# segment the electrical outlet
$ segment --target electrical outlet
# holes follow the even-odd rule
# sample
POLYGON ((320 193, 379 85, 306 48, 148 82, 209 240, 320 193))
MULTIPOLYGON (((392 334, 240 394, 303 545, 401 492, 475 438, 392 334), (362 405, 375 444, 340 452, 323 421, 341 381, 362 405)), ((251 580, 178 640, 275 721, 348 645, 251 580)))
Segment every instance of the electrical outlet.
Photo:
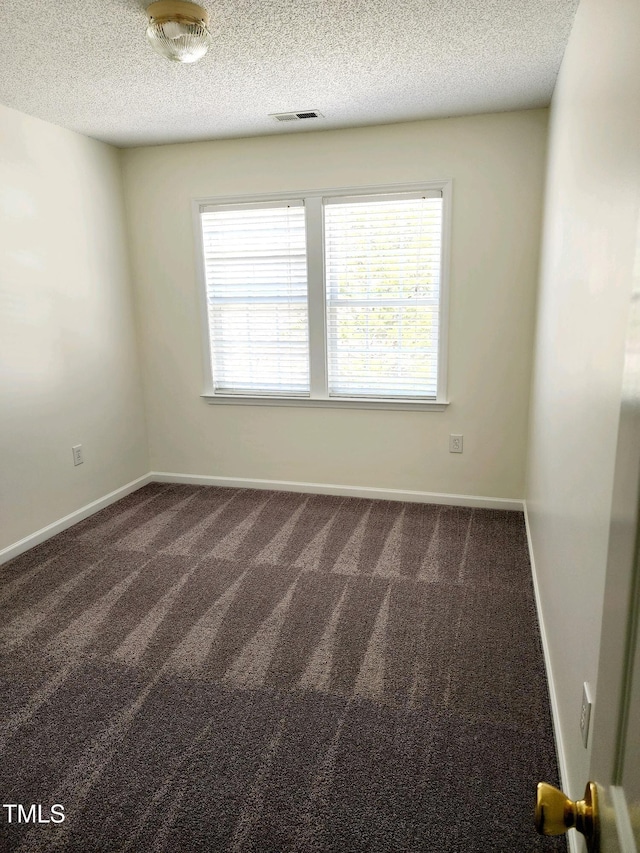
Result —
POLYGON ((586 749, 588 742, 590 718, 592 706, 591 691, 589 683, 585 682, 583 685, 582 706, 581 708, 580 729, 584 746, 586 749))
POLYGON ((450 453, 463 453, 463 435, 455 434, 450 434, 449 449, 450 453))
POLYGON ((83 458, 83 454, 82 445, 77 445, 72 447, 72 450, 74 466, 79 466, 77 465, 83 464, 84 459, 83 458))

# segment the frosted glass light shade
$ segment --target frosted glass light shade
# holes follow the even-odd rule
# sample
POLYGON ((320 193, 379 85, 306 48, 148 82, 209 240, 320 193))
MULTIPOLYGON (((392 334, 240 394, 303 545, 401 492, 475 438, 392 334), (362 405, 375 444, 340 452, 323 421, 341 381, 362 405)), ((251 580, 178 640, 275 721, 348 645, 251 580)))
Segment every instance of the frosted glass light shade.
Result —
POLYGON ((192 3, 181 0, 160 0, 148 7, 149 23, 147 30, 148 40, 156 51, 172 61, 183 63, 194 63, 205 55, 211 43, 211 37, 207 28, 208 22, 208 15, 205 9, 192 3))

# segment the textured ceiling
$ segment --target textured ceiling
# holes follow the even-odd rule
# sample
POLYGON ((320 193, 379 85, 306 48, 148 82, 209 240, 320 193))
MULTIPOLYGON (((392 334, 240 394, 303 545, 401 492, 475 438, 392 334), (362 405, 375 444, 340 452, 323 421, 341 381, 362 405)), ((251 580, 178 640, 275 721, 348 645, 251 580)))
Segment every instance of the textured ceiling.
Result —
POLYGON ((135 0, 0 0, 0 103, 121 147, 354 126, 547 106, 579 0, 199 0, 210 11, 213 45, 203 61, 191 66, 174 65, 153 51, 146 39, 146 3, 135 0), (325 118, 281 124, 268 117, 271 113, 317 109, 325 118))

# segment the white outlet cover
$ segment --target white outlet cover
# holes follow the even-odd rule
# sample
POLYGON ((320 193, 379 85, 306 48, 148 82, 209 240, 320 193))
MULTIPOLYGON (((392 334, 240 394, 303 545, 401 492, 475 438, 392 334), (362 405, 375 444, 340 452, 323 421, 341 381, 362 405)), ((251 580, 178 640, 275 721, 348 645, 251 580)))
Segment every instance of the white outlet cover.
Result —
POLYGON ((583 690, 580 723, 580 728, 584 747, 587 748, 589 733, 589 728, 592 705, 592 701, 590 684, 584 681, 583 686, 583 690))
POLYGON ((449 449, 450 453, 463 453, 463 435, 459 434, 450 434, 449 449))

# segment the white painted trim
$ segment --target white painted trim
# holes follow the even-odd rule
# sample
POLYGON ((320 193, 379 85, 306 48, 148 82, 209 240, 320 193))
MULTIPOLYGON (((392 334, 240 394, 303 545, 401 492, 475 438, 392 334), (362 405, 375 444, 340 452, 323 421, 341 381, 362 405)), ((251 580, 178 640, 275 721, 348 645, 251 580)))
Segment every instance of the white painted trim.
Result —
POLYGON ((174 483, 240 488, 246 488, 342 496, 477 508, 523 511, 523 501, 519 499, 506 499, 481 496, 461 495, 369 487, 303 482, 179 474, 164 472, 151 472, 90 503, 20 540, 0 550, 0 565, 5 563, 151 482, 174 483))
POLYGON ((154 479, 149 473, 135 480, 88 504, 5 548, 0 551, 0 565, 12 559, 99 511, 145 485, 154 479))
POLYGON ((448 396, 449 314, 451 280, 450 273, 451 257, 452 209, 453 179, 448 179, 442 183, 443 215, 441 237, 441 258, 439 304, 438 372, 437 379, 437 403, 447 404, 448 396))
POLYGON ((324 248, 325 244, 323 199, 321 195, 306 196, 305 206, 307 277, 308 335, 308 349, 310 384, 310 398, 317 400, 328 400, 327 321, 324 248))
POLYGON ((282 407, 373 409, 423 412, 428 411, 445 411, 449 403, 445 401, 419 402, 417 398, 410 401, 400 398, 380 398, 376 399, 343 397, 271 397, 267 396, 257 397, 237 395, 212 394, 202 394, 201 398, 209 404, 218 405, 240 405, 282 407))
MULTIPOLYGON (((526 533, 536 605, 545 665, 549 689, 553 726, 557 750, 561 789, 566 790, 566 782, 568 775, 564 745, 560 723, 558 702, 551 661, 550 652, 542 607, 529 520, 526 499, 523 503, 526 533)), ((581 853, 580 839, 574 829, 566 833, 567 840, 570 853, 581 853)))
POLYGON ((198 289, 199 316, 201 331, 201 359, 204 394, 213 395, 214 390, 212 364, 212 356, 209 325, 204 256, 204 248, 200 205, 196 201, 192 201, 192 219, 195 253, 195 264, 198 289))
POLYGON ((151 472, 150 479, 155 482, 269 490, 356 497, 360 498, 447 505, 454 506, 517 511, 523 511, 523 501, 519 499, 508 499, 478 496, 435 493, 418 491, 317 483, 185 474, 163 472, 151 472))
POLYGON ((198 209, 213 206, 243 205, 252 206, 263 203, 287 201, 294 199, 303 199, 308 196, 320 196, 324 198, 364 196, 416 193, 421 191, 442 190, 444 185, 451 182, 452 178, 440 178, 442 179, 385 184, 368 184, 353 186, 329 187, 308 187, 304 189, 297 189, 291 192, 286 191, 259 193, 242 193, 230 195, 213 196, 193 198, 193 202, 198 209))

